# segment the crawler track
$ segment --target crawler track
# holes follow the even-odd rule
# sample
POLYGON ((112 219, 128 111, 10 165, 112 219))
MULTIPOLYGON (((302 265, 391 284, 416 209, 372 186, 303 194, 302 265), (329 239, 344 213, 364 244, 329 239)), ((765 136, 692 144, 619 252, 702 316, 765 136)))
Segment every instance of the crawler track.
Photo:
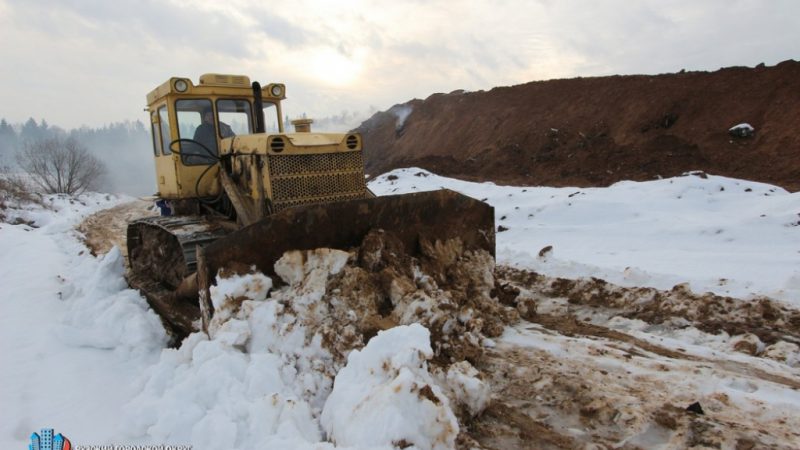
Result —
POLYGON ((178 336, 186 335, 198 328, 193 324, 198 320, 200 313, 196 295, 182 295, 177 291, 183 280, 196 271, 196 250, 198 246, 204 246, 228 234, 233 229, 228 222, 213 220, 195 216, 183 216, 181 217, 149 217, 132 222, 127 228, 127 237, 130 267, 128 278, 129 284, 143 293, 151 306, 164 320, 165 324, 178 336))

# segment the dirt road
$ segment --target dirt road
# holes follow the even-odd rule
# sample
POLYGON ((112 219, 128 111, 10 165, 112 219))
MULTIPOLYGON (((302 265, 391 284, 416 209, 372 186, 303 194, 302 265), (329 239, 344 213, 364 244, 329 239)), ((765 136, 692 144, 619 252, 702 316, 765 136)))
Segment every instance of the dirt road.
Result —
POLYGON ((105 254, 115 245, 119 247, 123 255, 127 257, 126 238, 127 223, 132 220, 159 214, 153 210, 154 204, 151 200, 138 199, 132 202, 124 203, 112 208, 100 211, 86 218, 77 228, 84 236, 84 242, 94 255, 105 254))

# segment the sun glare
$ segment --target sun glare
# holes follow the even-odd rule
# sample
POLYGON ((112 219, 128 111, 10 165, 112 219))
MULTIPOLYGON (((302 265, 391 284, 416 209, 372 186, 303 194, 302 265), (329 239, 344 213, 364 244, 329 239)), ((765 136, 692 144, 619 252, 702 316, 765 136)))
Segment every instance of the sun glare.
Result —
POLYGON ((354 83, 360 74, 362 67, 356 56, 350 58, 332 49, 325 49, 315 53, 311 58, 309 64, 311 72, 310 76, 320 80, 327 84, 340 87, 349 85, 354 83))

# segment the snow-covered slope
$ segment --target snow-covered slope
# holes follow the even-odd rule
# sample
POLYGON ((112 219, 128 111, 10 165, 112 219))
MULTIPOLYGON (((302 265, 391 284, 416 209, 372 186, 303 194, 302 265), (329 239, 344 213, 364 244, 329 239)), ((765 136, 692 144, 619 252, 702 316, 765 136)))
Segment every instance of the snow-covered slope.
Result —
POLYGON ((396 170, 378 177, 369 184, 377 195, 395 194, 449 188, 488 202, 495 207, 496 224, 501 232, 497 233, 497 263, 529 268, 551 276, 573 277, 594 276, 625 286, 650 286, 667 290, 676 284, 688 282, 694 291, 741 297, 767 295, 800 305, 800 193, 791 194, 781 188, 765 184, 702 174, 645 182, 620 182, 608 188, 562 188, 498 186, 491 183, 472 183, 440 177, 420 169, 410 168, 396 170), (539 252, 547 247, 553 248, 540 258, 539 252))
MULTIPOLYGON (((90 255, 73 228, 86 214, 118 204, 121 199, 87 195, 77 200, 50 198, 51 209, 35 207, 12 214, 36 226, 0 224, 0 426, 0 443, 6 448, 24 448, 31 432, 49 426, 71 438, 73 444, 192 443, 196 449, 289 448, 390 448, 414 443, 417 448, 451 448, 458 432, 454 397, 478 412, 487 405, 489 385, 507 383, 502 355, 513 355, 520 368, 508 376, 524 383, 525 390, 541 386, 543 398, 533 402, 542 414, 558 417, 548 401, 558 390, 557 377, 591 380, 599 398, 630 403, 635 388, 659 401, 688 379, 679 398, 726 398, 711 406, 729 412, 724 420, 783 421, 775 430, 791 429, 798 412, 791 380, 798 377, 798 347, 780 340, 783 361, 745 356, 727 334, 701 332, 685 319, 656 326, 603 310, 586 321, 610 318, 606 334, 584 339, 559 327, 521 322, 496 341, 482 370, 497 364, 496 370, 479 375, 470 365, 453 365, 447 374, 430 371, 430 333, 416 324, 389 329, 341 362, 316 338, 309 341, 306 330, 322 318, 316 304, 326 279, 342 269, 346 255, 336 251, 312 258, 286 256, 281 270, 288 286, 272 291, 270 281, 257 275, 220 281, 213 299, 219 307, 228 299, 246 299, 246 310, 228 314, 211 339, 201 334, 191 335, 180 349, 163 349, 166 338, 155 315, 137 293, 125 287, 119 250, 97 258, 90 255), (631 385, 604 387, 600 372, 616 374, 631 385), (624 343, 602 341, 613 332, 626 336, 624 343), (525 378, 535 368, 539 385, 525 378), (604 368, 598 372, 591 361, 595 356, 604 368)), ((490 202, 496 209, 498 263, 533 270, 550 277, 600 277, 623 286, 650 286, 666 290, 686 281, 697 293, 707 290, 743 298, 755 295, 770 295, 790 305, 800 305, 800 197, 773 186, 712 176, 688 176, 642 183, 627 182, 601 189, 506 187, 449 180, 418 169, 402 169, 376 178, 369 186, 380 195, 447 187, 490 202)), ((617 426, 633 444, 668 448, 678 438, 656 423, 648 411, 631 406, 623 416, 637 425, 617 426)), ((559 299, 541 299, 539 313, 556 316, 561 309, 574 314, 591 306, 559 299)), ((559 418, 548 423, 580 437, 579 423, 559 418)), ((772 441, 791 448, 789 438, 775 435, 772 441)), ((747 336, 754 348, 763 351, 764 344, 747 336)))
POLYGON ((10 211, 9 215, 32 223, 37 226, 0 224, 0 364, 0 404, 4 405, 0 414, 0 441, 5 448, 23 448, 31 433, 45 427, 53 427, 86 443, 108 436, 106 432, 96 435, 97 430, 115 429, 125 404, 133 394, 132 383, 142 369, 155 361, 167 339, 159 320, 136 291, 126 289, 121 256, 116 249, 101 259, 93 258, 72 229, 85 215, 127 200, 104 195, 91 194, 78 197, 51 196, 44 198, 44 206, 30 205, 26 208, 10 211))

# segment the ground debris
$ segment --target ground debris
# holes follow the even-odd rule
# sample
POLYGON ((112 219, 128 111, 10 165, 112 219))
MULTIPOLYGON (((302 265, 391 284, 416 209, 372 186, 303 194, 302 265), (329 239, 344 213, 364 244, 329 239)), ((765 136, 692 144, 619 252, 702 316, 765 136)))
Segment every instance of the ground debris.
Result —
POLYGON ((478 442, 458 448, 619 448, 630 449, 653 448, 795 448, 800 422, 791 406, 766 408, 757 395, 762 387, 781 390, 787 395, 795 395, 800 386, 798 370, 792 367, 795 329, 788 325, 797 312, 771 299, 756 299, 748 309, 746 300, 693 294, 682 285, 671 291, 616 286, 599 279, 566 280, 506 267, 497 267, 495 292, 503 303, 531 311, 503 335, 476 366, 492 387, 492 401, 482 415, 465 422, 465 442, 478 442), (658 337, 658 333, 675 337, 685 332, 702 340, 703 321, 723 322, 716 314, 735 322, 742 334, 729 334, 722 329, 714 338, 721 350, 695 353, 658 337), (771 326, 776 347, 766 346, 754 331, 771 326), (656 316, 653 310, 665 311, 665 318, 656 316), (713 311, 703 316, 704 304, 713 311))

